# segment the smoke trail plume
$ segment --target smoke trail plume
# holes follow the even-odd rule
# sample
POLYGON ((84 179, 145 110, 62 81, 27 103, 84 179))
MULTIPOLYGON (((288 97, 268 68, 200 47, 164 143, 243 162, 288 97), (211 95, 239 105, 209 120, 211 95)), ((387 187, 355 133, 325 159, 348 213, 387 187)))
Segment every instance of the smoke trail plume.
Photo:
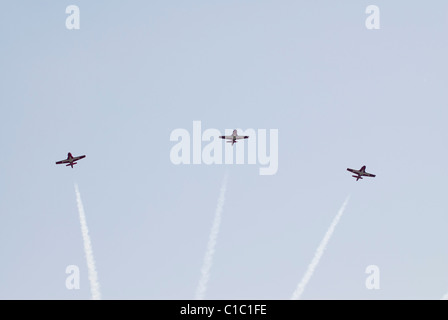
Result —
POLYGON ((224 177, 218 200, 217 206, 213 223, 210 234, 206 252, 201 270, 202 275, 199 282, 196 292, 196 299, 200 300, 204 299, 206 288, 207 290, 207 285, 210 274, 210 270, 218 234, 221 221, 221 216, 223 208, 225 197, 226 188, 227 182, 227 172, 224 177))
POLYGON ((316 250, 315 255, 312 261, 309 265, 307 270, 301 281, 292 295, 291 299, 295 300, 299 300, 308 282, 312 276, 327 245, 327 244, 331 237, 333 232, 341 217, 349 200, 350 196, 348 196, 339 210, 332 222, 324 237, 316 250))
POLYGON ((88 272, 88 277, 89 279, 92 298, 94 300, 100 300, 101 296, 99 288, 99 284, 95 264, 91 242, 89 234, 85 215, 80 193, 77 185, 75 182, 75 190, 80 221, 81 226, 81 230, 84 244, 84 249, 87 262, 88 272))

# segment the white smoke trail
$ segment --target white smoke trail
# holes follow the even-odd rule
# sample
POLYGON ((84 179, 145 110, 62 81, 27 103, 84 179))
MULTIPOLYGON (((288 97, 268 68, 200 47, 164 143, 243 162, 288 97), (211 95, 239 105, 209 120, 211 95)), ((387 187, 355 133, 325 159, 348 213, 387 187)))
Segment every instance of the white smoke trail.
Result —
POLYGON ((440 299, 443 300, 448 300, 448 293, 447 293, 440 299))
POLYGON ((204 299, 205 293, 207 286, 208 280, 210 275, 210 271, 212 263, 213 255, 215 251, 216 240, 218 235, 221 221, 221 216, 223 208, 225 197, 226 188, 227 182, 227 172, 224 177, 218 200, 217 206, 213 223, 209 237, 206 253, 204 257, 203 265, 201 269, 201 276, 196 292, 196 299, 200 300, 204 299))
POLYGON ((292 295, 291 299, 295 300, 299 300, 308 282, 312 276, 327 245, 327 244, 331 237, 333 232, 341 217, 349 200, 350 196, 348 196, 339 210, 332 222, 324 237, 316 250, 315 255, 312 261, 309 265, 307 270, 301 281, 292 295))
POLYGON ((75 182, 75 190, 80 221, 86 259, 87 260, 88 274, 89 279, 92 298, 94 300, 100 300, 101 296, 99 288, 99 284, 97 275, 91 242, 88 229, 84 210, 83 205, 81 200, 81 196, 77 185, 75 182))

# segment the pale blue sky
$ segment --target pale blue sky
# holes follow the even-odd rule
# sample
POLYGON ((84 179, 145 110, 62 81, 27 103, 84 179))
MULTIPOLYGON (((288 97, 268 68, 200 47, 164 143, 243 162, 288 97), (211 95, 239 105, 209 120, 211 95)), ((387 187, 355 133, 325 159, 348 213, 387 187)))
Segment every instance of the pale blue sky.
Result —
POLYGON ((352 196, 323 256, 303 294, 302 299, 440 299, 448 290, 448 207, 446 197, 448 120, 447 62, 448 3, 444 1, 417 2, 399 1, 345 1, 341 4, 330 1, 231 1, 128 1, 88 2, 25 1, 4 3, 0 15, 1 50, 0 55, 0 148, 3 152, 0 161, 0 299, 90 299, 90 292, 74 187, 78 183, 86 214, 103 299, 193 299, 195 292, 224 174, 230 174, 206 299, 289 299, 313 258, 316 248, 348 194, 352 196), (259 176, 259 165, 172 165, 169 155, 174 143, 169 138, 172 131, 181 127, 191 132, 194 120, 201 121, 203 129, 279 129, 279 169, 275 176, 259 176), (81 289, 69 291, 65 286, 67 265, 78 265, 81 273, 81 289), (367 30, 365 8, 373 3, 380 8, 381 30, 367 30), (80 6, 81 30, 66 30, 66 6, 80 6), (378 265, 380 272, 380 290, 368 290, 365 286, 367 265, 378 265), (356 182, 345 169, 364 166, 378 177, 356 182), (54 165, 69 153, 87 155, 74 169, 54 165))

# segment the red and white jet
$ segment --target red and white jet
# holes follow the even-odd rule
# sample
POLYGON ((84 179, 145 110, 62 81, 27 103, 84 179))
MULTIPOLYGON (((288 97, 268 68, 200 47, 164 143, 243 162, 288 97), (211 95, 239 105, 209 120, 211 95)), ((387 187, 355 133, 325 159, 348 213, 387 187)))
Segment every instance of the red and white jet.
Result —
POLYGON ((359 179, 363 179, 362 176, 370 177, 374 177, 377 175, 369 173, 368 174, 365 170, 366 168, 365 164, 364 166, 362 166, 360 170, 353 169, 349 168, 347 168, 347 171, 349 171, 356 174, 357 175, 352 175, 352 177, 355 177, 357 182, 359 179))
POLYGON ((74 161, 76 161, 85 158, 86 156, 84 155, 73 157, 71 153, 69 151, 67 158, 67 159, 55 162, 57 163, 55 164, 63 164, 67 163, 66 167, 67 166, 71 166, 73 169, 73 165, 77 164, 78 163, 74 161))
POLYGON ((238 141, 236 140, 242 139, 246 139, 250 137, 248 136, 240 136, 237 134, 237 130, 235 129, 232 134, 231 136, 219 136, 219 138, 224 139, 230 140, 225 142, 232 143, 232 145, 238 141))

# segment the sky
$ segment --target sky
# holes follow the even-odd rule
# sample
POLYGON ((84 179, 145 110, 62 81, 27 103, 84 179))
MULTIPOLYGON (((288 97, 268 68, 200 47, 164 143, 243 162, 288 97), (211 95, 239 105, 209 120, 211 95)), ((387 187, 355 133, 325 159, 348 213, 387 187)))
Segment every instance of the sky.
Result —
POLYGON ((448 85, 448 3, 444 1, 317 1, 230 0, 222 1, 55 1, 5 2, 0 13, 1 56, 0 63, 0 299, 92 299, 84 232, 87 226, 101 299, 194 299, 204 268, 205 257, 211 259, 203 299, 290 299, 301 281, 341 207, 348 200, 300 299, 440 299, 448 293, 448 205, 446 201, 448 85), (204 148, 211 143, 194 137, 195 123, 201 123, 200 133, 253 129, 253 135, 233 146, 215 138, 213 142, 223 153, 247 146, 243 164, 193 163, 193 144, 204 148), (170 138, 175 130, 189 133, 191 162, 175 164, 171 151, 179 142, 170 138), (261 175, 260 145, 278 155, 278 167, 274 174, 261 175), (346 169, 364 166, 377 177, 356 181, 346 169), (365 27, 370 4, 379 10, 379 30, 365 27), (67 29, 68 6, 79 8, 79 29, 67 29), (87 156, 72 168, 54 163, 67 157, 67 153, 87 156), (374 266, 376 289, 365 285, 374 266), (247 149, 251 140, 258 142, 257 152, 247 149), (69 287, 67 280, 77 278, 79 287, 69 287), (80 223, 80 198, 86 225, 80 223), (267 132, 267 145, 262 145, 261 132, 267 132), (248 163, 251 151, 257 163, 248 163))

